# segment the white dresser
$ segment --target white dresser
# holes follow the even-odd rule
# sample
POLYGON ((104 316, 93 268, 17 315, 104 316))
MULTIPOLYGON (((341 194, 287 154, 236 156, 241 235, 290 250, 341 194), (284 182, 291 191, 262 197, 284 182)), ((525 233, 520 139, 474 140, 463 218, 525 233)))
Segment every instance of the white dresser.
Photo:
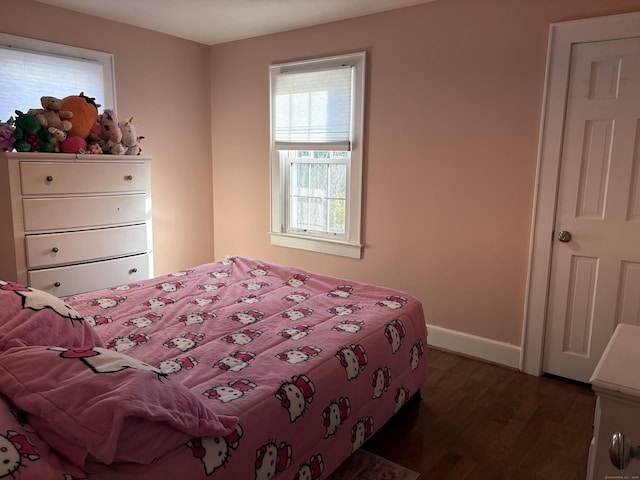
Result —
POLYGON ((597 396, 594 424, 594 433, 589 452, 588 480, 621 479, 640 479, 640 459, 630 459, 627 467, 621 470, 615 467, 610 460, 610 445, 614 434, 621 433, 628 442, 624 451, 628 454, 631 448, 640 445, 640 327, 626 324, 619 324, 616 329, 591 378, 591 382, 597 396))
POLYGON ((133 282, 153 277, 150 175, 150 156, 84 155, 31 153, 0 153, 0 279, 16 281, 61 296, 133 282))

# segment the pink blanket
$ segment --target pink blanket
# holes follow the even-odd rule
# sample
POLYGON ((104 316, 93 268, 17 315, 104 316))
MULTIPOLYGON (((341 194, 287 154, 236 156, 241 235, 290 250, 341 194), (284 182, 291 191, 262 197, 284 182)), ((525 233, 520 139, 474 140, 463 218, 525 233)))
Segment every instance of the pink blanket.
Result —
MULTIPOLYGON (((193 409, 203 409, 199 415, 214 416, 225 433, 192 436, 158 455, 158 446, 152 442, 132 442, 139 451, 126 455, 121 452, 107 462, 91 453, 68 463, 69 454, 51 461, 54 471, 69 463, 70 478, 78 478, 78 466, 93 472, 86 477, 93 479, 191 479, 324 479, 352 452, 356 450, 418 391, 426 376, 426 327, 421 303, 406 293, 235 256, 224 262, 209 264, 139 283, 79 295, 66 300, 104 342, 97 351, 108 356, 110 351, 131 359, 141 375, 153 375, 153 398, 164 397, 167 384, 175 385, 167 395, 183 394, 182 385, 188 388, 193 409)), ((30 478, 31 467, 14 469, 15 480, 30 478)), ((114 383, 112 397, 117 398, 120 383, 114 383)), ((168 421, 144 418, 145 422, 168 421)), ((46 351, 59 355, 62 349, 46 351)), ((53 342, 49 346, 64 347, 53 342)))

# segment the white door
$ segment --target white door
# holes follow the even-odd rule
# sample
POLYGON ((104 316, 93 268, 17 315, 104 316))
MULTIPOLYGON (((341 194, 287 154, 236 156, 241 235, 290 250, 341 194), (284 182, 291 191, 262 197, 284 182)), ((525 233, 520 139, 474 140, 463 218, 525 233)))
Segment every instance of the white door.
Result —
POLYGON ((572 48, 557 199, 543 362, 543 371, 587 383, 601 355, 618 323, 640 324, 640 37, 626 39, 574 44, 572 48))

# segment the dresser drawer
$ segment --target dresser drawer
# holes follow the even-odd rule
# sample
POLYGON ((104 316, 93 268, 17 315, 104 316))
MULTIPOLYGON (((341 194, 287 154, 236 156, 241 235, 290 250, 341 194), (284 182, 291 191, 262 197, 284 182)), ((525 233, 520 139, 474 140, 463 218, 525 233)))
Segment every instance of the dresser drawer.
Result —
POLYGON ((106 226, 131 223, 140 223, 145 221, 147 217, 147 208, 145 194, 78 197, 37 198, 31 198, 23 199, 24 225, 25 232, 42 231, 59 231, 76 228, 106 226))
POLYGON ((85 262, 145 252, 148 248, 147 239, 147 224, 63 233, 32 235, 26 235, 27 259, 27 268, 33 268, 85 262))
POLYGON ((80 194, 87 193, 124 192, 145 191, 148 185, 148 166, 142 163, 88 163, 20 162, 21 180, 22 195, 80 194))
POLYGON ((149 279, 150 258, 149 253, 116 259, 70 266, 58 267, 40 270, 28 271, 28 282, 31 287, 48 292, 58 297, 67 296, 78 293, 106 288, 142 280, 149 279))

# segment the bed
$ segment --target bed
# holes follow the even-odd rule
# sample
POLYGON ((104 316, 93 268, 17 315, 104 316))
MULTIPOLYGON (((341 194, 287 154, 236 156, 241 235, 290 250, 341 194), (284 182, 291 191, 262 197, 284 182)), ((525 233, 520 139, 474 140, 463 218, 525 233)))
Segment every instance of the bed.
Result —
POLYGON ((324 479, 418 392, 426 377, 426 329, 422 304, 408 293, 242 257, 231 258, 145 281, 59 299, 39 291, 10 282, 0 281, 0 478, 45 480, 102 479, 166 479, 309 480, 324 479))

